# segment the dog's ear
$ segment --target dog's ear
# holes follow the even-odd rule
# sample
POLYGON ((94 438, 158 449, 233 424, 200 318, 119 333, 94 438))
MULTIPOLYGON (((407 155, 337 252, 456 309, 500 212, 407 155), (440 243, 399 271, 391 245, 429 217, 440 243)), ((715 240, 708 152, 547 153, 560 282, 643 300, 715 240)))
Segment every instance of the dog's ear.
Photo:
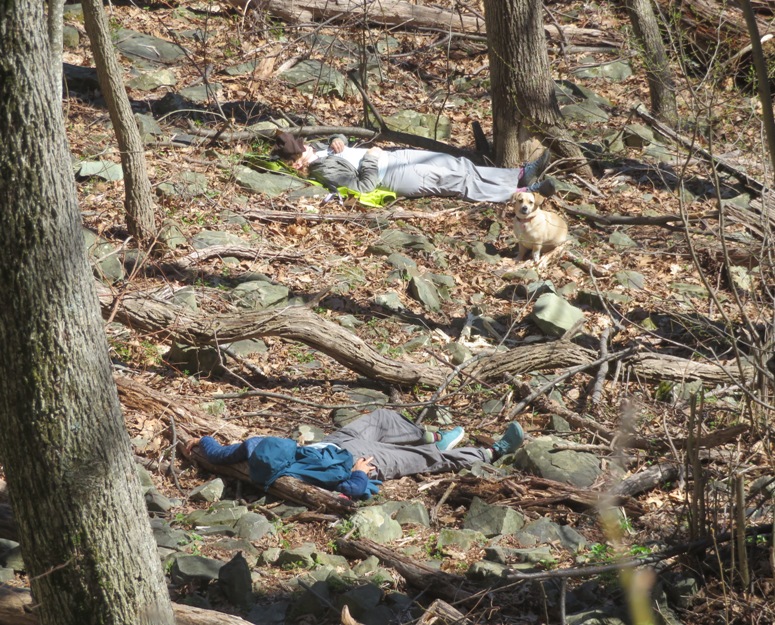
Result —
POLYGON ((541 206, 547 198, 537 192, 533 193, 535 200, 535 206, 541 206))

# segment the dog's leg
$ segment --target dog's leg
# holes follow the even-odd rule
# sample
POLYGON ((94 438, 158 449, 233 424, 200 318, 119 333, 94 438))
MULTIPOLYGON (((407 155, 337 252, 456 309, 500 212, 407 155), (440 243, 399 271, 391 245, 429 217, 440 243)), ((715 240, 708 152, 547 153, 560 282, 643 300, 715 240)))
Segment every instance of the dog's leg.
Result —
POLYGON ((537 263, 538 263, 539 260, 541 255, 541 245, 537 245, 533 248, 532 253, 533 261, 537 263))
POLYGON ((524 260, 527 253, 529 251, 528 248, 521 243, 519 243, 518 246, 518 252, 516 260, 519 262, 524 260))

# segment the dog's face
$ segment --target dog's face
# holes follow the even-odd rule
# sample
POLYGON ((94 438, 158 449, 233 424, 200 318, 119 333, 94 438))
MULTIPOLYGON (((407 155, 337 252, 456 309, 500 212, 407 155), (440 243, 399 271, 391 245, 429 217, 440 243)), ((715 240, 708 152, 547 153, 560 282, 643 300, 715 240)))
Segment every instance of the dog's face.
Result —
POLYGON ((518 219, 523 219, 528 218, 540 208, 545 199, 543 196, 537 193, 527 192, 517 192, 512 198, 512 202, 518 219))

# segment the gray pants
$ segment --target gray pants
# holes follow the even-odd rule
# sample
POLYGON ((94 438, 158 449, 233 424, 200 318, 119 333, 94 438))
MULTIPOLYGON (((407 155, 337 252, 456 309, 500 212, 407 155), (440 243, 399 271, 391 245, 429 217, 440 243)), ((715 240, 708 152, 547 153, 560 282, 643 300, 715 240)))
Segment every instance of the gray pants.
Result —
POLYGON ((454 471, 469 467, 476 461, 486 461, 488 457, 485 448, 460 448, 442 452, 434 443, 428 444, 423 443, 424 430, 404 418, 396 412, 388 409, 378 409, 357 419, 341 429, 326 437, 322 442, 331 442, 350 452, 355 459, 362 457, 372 457, 380 479, 393 479, 412 474, 454 471))
POLYGON ((502 168, 478 166, 466 158, 421 150, 402 149, 387 152, 388 158, 385 174, 381 182, 382 186, 408 198, 430 196, 460 197, 473 201, 507 202, 515 192, 523 172, 523 168, 502 168))

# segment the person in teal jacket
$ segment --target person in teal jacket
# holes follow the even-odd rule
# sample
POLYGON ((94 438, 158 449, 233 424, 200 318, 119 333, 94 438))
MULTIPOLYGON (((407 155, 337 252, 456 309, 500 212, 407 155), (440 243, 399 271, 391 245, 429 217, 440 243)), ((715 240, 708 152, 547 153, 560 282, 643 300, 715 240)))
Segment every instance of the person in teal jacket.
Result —
POLYGON ((392 410, 379 409, 362 416, 317 443, 301 446, 291 439, 275 437, 251 437, 239 443, 224 446, 211 436, 191 439, 188 444, 189 451, 196 445, 211 464, 229 464, 247 461, 251 480, 262 488, 267 488, 281 476, 294 477, 308 483, 341 493, 353 499, 369 498, 378 492, 381 481, 419 473, 454 471, 469 467, 476 461, 489 462, 505 454, 514 452, 524 441, 524 433, 517 421, 510 424, 502 438, 490 447, 466 447, 455 449, 465 436, 464 428, 457 427, 443 433, 429 432, 392 410))

